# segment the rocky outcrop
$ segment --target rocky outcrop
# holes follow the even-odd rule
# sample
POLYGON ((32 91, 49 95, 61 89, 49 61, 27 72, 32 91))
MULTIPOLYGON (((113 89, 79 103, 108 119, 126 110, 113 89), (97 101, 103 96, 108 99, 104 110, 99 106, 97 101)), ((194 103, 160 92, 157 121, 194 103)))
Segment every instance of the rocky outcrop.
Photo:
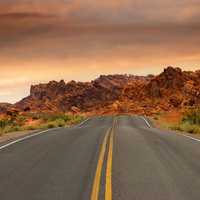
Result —
POLYGON ((76 112, 78 110, 85 112, 89 112, 94 109, 102 109, 102 107, 106 106, 111 104, 119 98, 125 86, 129 83, 136 80, 145 79, 144 77, 140 77, 123 75, 110 75, 106 76, 101 76, 97 79, 91 82, 86 82, 86 83, 71 81, 66 84, 63 80, 59 82, 53 81, 46 84, 42 84, 31 86, 30 95, 14 105, 23 110, 28 110, 28 108, 33 111, 53 111, 51 112, 60 111, 64 111, 62 112, 70 111, 74 112, 74 108, 76 108, 76 112))
POLYGON ((72 81, 65 83, 62 79, 60 82, 52 81, 46 84, 42 84, 31 86, 30 95, 14 105, 15 108, 25 112, 63 112, 95 114, 122 113, 150 114, 162 111, 167 111, 171 109, 180 109, 186 106, 193 106, 200 105, 200 71, 192 72, 187 72, 183 71, 179 68, 167 67, 162 73, 157 76, 150 75, 146 76, 120 75, 104 75, 91 82, 78 82, 72 81))
POLYGON ((200 75, 199 71, 193 72, 189 72, 183 71, 179 68, 177 68, 169 67, 164 70, 164 72, 152 79, 148 85, 147 83, 146 90, 150 98, 162 98, 170 102, 168 103, 174 106, 174 107, 185 106, 190 106, 199 105, 200 85, 200 75))
POLYGON ((0 103, 0 113, 4 113, 8 111, 7 110, 11 107, 12 107, 12 104, 6 103, 0 103))
POLYGON ((184 72, 179 68, 167 67, 169 68, 164 69, 164 72, 152 79, 148 85, 147 83, 146 90, 150 97, 154 97, 159 98, 166 94, 166 92, 173 92, 176 90, 181 91, 184 86, 184 85, 186 82, 187 81, 191 79, 191 78, 188 74, 184 72))

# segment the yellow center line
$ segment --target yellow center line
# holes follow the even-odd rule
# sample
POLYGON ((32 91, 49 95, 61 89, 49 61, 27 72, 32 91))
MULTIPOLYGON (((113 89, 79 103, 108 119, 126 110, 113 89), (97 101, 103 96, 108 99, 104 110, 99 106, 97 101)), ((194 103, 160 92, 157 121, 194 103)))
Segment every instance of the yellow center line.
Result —
POLYGON ((105 200, 112 200, 112 163, 113 147, 113 131, 114 133, 113 129, 110 136, 109 146, 108 157, 107 163, 106 174, 106 179, 105 194, 105 200))
POLYGON ((104 160, 106 150, 106 146, 108 138, 110 131, 110 129, 109 129, 106 134, 104 138, 104 140, 100 151, 99 158, 97 165, 95 176, 93 184, 91 196, 91 200, 98 200, 99 192, 100 188, 100 184, 101 178, 102 168, 104 160))
POLYGON ((116 122, 116 120, 114 120, 113 126, 111 132, 109 143, 108 157, 107 162, 106 173, 106 177, 105 194, 105 200, 112 200, 112 167, 113 151, 113 144, 114 130, 116 122))
POLYGON ((114 120, 112 128, 108 130, 105 136, 101 147, 98 161, 95 175, 93 184, 91 196, 90 200, 97 200, 99 199, 99 195, 101 179, 103 165, 106 152, 106 148, 108 139, 109 137, 108 151, 108 155, 106 167, 106 171, 105 196, 105 200, 112 200, 112 165, 113 149, 113 145, 114 129, 116 122, 116 120, 114 120), (110 138, 109 136, 110 134, 110 138))

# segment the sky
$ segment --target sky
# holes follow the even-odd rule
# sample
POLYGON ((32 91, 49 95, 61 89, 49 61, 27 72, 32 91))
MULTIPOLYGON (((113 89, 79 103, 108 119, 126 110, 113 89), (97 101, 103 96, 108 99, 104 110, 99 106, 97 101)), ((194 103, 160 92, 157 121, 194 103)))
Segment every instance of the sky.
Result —
POLYGON ((171 65, 171 66, 180 67, 185 70, 195 70, 200 69, 200 0, 170 0, 166 1, 160 0, 72 0, 0 0, 0 102, 9 102, 13 103, 28 95, 31 84, 35 84, 52 80, 66 80, 88 81, 97 77, 101 74, 135 74, 139 75, 154 74, 160 73, 164 67, 171 65))

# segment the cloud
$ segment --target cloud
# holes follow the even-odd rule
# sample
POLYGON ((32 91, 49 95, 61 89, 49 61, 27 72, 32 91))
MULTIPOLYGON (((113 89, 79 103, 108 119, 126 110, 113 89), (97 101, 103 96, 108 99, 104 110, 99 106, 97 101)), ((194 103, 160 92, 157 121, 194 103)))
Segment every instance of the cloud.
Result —
POLYGON ((170 0, 166 1, 154 0, 148 1, 150 0, 108 0, 110 1, 104 0, 99 1, 89 0, 48 0, 44 1, 38 0, 9 0, 11 1, 1 2, 0 5, 0 9, 1 13, 23 13, 27 12, 34 13, 51 14, 56 15, 59 17, 64 17, 70 21, 76 23, 90 24, 91 23, 134 23, 158 23, 162 22, 169 23, 174 23, 193 22, 197 22, 197 17, 199 17, 200 2, 197 0, 170 0))
POLYGON ((170 0, 166 1, 156 0, 103 0, 99 1, 89 0, 8 0, 4 1, 0 1, 0 67, 1 71, 0 76, 0 89, 8 94, 8 89, 14 96, 8 95, 4 98, 0 96, 0 101, 12 98, 13 101, 28 94, 30 84, 46 81, 53 79, 78 80, 90 80, 101 74, 116 73, 128 73, 139 74, 158 73, 167 65, 172 65, 184 67, 186 69, 198 69, 200 65, 200 52, 199 48, 200 42, 200 26, 199 22, 200 16, 200 4, 199 0, 170 0))

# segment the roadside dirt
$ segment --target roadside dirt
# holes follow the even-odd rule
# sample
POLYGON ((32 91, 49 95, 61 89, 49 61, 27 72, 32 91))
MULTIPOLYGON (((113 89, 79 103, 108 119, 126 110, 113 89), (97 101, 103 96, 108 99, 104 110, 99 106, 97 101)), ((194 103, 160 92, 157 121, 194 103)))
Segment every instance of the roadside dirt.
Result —
POLYGON ((7 142, 15 140, 23 136, 24 136, 40 131, 38 130, 32 130, 28 131, 20 131, 9 133, 4 134, 1 136, 0 137, 0 144, 3 144, 7 142))

